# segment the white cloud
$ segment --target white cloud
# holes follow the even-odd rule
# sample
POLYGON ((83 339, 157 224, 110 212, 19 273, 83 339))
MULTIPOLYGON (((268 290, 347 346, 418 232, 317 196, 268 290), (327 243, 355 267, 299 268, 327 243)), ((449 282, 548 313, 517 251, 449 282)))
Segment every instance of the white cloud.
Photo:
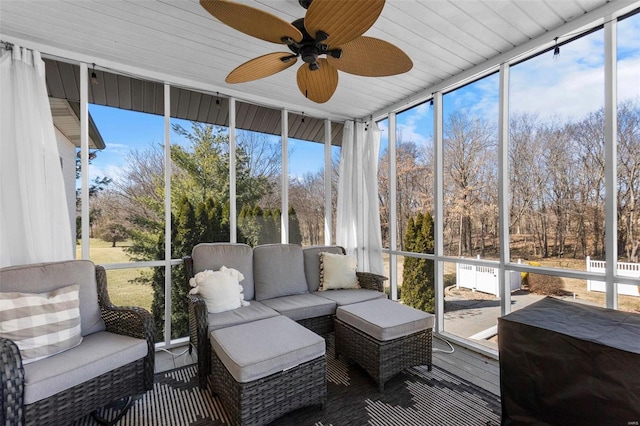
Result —
POLYGON ((108 151, 110 154, 115 155, 125 155, 129 153, 132 147, 130 144, 121 143, 113 142, 106 142, 105 144, 106 146, 105 151, 108 151))
POLYGON ((423 103, 415 107, 399 114, 397 118, 398 120, 397 126, 398 132, 398 138, 405 142, 413 142, 419 145, 424 145, 428 143, 432 140, 432 136, 429 130, 424 128, 425 119, 432 115, 432 110, 429 103, 423 103))
POLYGON ((104 167, 92 165, 91 164, 89 168, 89 180, 92 181, 97 178, 102 178, 107 177, 115 181, 122 181, 124 178, 124 172, 122 167, 114 164, 108 164, 104 167))
MULTIPOLYGON (((510 73, 510 113, 535 113, 542 119, 558 119, 562 120, 579 119, 603 107, 604 99, 604 32, 600 30, 562 46, 559 55, 554 57, 552 50, 511 67, 510 73)), ((640 46, 637 35, 640 30, 640 15, 618 23, 618 43, 617 82, 619 103, 629 98, 640 99, 640 46)), ((490 122, 496 123, 498 117, 499 97, 498 75, 494 74, 444 96, 445 116, 452 111, 459 111, 485 118, 490 122)), ((424 141, 425 137, 419 129, 419 122, 428 110, 428 103, 398 115, 399 121, 398 126, 405 140, 424 141)))

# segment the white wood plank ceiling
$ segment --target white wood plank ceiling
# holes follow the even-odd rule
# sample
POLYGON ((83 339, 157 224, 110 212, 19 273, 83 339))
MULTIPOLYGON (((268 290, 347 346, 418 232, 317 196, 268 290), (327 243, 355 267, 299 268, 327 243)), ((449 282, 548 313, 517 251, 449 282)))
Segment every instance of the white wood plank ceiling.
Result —
MULTIPOLYGON (((339 85, 332 99, 323 105, 310 102, 301 95, 296 84, 297 65, 265 79, 231 86, 224 82, 226 75, 238 65, 257 56, 276 51, 287 51, 286 47, 259 40, 243 34, 217 21, 193 0, 3 0, 0 4, 0 39, 64 58, 96 64, 96 69, 102 71, 115 70, 206 91, 276 108, 286 108, 293 112, 340 120, 348 118, 365 118, 392 105, 400 105, 404 100, 415 99, 433 87, 492 59, 498 58, 515 48, 538 38, 550 44, 557 28, 590 12, 596 15, 603 9, 638 7, 638 2, 623 0, 388 0, 379 19, 366 34, 395 44, 410 56, 415 66, 410 72, 393 77, 371 78, 339 73, 339 85)), ((296 0, 238 0, 292 21, 303 16, 305 11, 296 0)))

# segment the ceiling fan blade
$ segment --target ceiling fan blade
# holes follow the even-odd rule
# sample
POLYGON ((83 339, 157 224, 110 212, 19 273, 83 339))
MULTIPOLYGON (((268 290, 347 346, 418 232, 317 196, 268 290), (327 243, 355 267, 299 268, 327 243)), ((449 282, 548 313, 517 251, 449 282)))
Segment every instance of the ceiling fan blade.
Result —
POLYGON ((385 0, 345 0, 341 1, 331 0, 313 0, 307 11, 304 20, 305 28, 310 35, 315 38, 318 31, 326 33, 328 37, 325 43, 334 48, 346 43, 364 34, 377 20, 385 4, 385 0))
POLYGON ((276 16, 264 11, 245 5, 224 0, 200 0, 201 6, 217 19, 229 26, 248 35, 270 42, 283 44, 282 37, 288 37, 298 42, 302 40, 302 35, 300 31, 288 22, 276 16))
POLYGON ((391 43, 375 38, 362 36, 352 41, 341 46, 342 54, 340 58, 335 58, 329 55, 327 57, 329 63, 339 70, 348 73, 362 76, 379 77, 400 74, 409 71, 413 66, 411 59, 400 49, 391 43))
POLYGON ((297 83, 300 90, 303 95, 310 100, 317 103, 325 103, 331 98, 337 87, 338 83, 338 73, 336 69, 328 63, 327 59, 321 58, 317 60, 319 68, 315 70, 311 70, 309 64, 303 64, 299 69, 297 73, 297 83))
POLYGON ((225 82, 233 84, 247 82, 263 78, 274 74, 284 70, 290 67, 297 62, 297 57, 289 53, 277 52, 264 55, 253 59, 244 63, 236 68, 226 77, 225 82), (283 62, 282 58, 289 58, 283 62))

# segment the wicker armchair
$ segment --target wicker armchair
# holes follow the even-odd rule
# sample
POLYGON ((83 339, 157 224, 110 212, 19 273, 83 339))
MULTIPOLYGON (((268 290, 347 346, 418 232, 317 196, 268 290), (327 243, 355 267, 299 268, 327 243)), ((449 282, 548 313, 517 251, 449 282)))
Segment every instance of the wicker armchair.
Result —
MULTIPOLYGON (((86 298, 95 299, 97 290, 97 303, 99 311, 96 315, 98 330, 93 333, 86 333, 86 325, 82 324, 84 340, 80 346, 63 352, 70 356, 70 352, 97 339, 111 338, 122 339, 115 334, 141 339, 144 343, 129 339, 140 353, 146 344, 146 355, 83 382, 44 398, 25 403, 25 387, 30 386, 34 387, 39 384, 28 384, 26 377, 33 368, 48 368, 47 362, 60 354, 23 366, 21 355, 15 343, 7 338, 0 338, 0 378, 2 385, 0 389, 0 425, 65 425, 112 402, 146 392, 152 388, 153 382, 155 352, 154 343, 154 326, 151 316, 146 310, 136 307, 116 307, 110 301, 107 289, 106 273, 104 268, 87 261, 68 261, 4 268, 0 270, 0 291, 16 291, 15 287, 22 284, 33 291, 39 281, 71 280, 81 285, 80 308, 82 317, 86 298), (80 281, 97 284, 97 288, 84 290, 80 281), (95 270, 95 278, 86 276, 95 270)), ((106 361, 107 356, 102 352, 90 368, 94 370, 102 368, 94 364, 112 365, 113 360, 106 361)), ((69 366, 75 368, 74 374, 83 371, 81 366, 69 366)), ((44 291, 50 291, 52 282, 44 285, 44 291)), ((121 414, 128 409, 129 401, 121 414)))

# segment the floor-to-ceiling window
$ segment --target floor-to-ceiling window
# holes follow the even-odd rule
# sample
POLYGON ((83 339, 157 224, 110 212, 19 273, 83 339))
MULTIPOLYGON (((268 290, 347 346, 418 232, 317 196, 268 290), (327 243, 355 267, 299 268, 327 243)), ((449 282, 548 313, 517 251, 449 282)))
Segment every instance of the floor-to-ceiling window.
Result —
MULTIPOLYGON (((165 226, 163 118, 159 115, 103 105, 119 104, 105 94, 105 82, 117 76, 102 71, 97 79, 89 80, 89 100, 96 103, 89 103, 89 113, 105 142, 105 149, 91 152, 88 172, 89 184, 89 259, 106 267, 110 296, 114 304, 141 306, 149 310, 162 326, 164 316, 163 308, 158 308, 154 283, 155 267, 141 266, 139 262, 162 261, 165 257, 164 246, 158 244, 165 226)), ((148 97, 153 109, 162 112, 164 102, 162 90, 149 89, 148 97)), ((77 257, 81 257, 82 226, 79 208, 77 233, 78 241, 77 257)), ((163 330, 160 326, 157 335, 158 342, 163 340, 163 330)), ((143 82, 136 80, 132 83, 141 87, 143 82)), ((78 192, 82 188, 79 179, 78 192)))
POLYGON ((498 74, 494 73, 449 92, 443 95, 443 156, 442 160, 443 172, 441 177, 443 184, 443 232, 442 239, 445 256, 461 259, 457 262, 444 262, 444 331, 485 344, 493 345, 488 339, 494 336, 496 321, 500 313, 500 289, 496 265, 480 261, 499 259, 500 242, 498 212, 498 187, 497 183, 498 167, 497 121, 498 115, 498 74), (468 263, 464 259, 476 259, 479 263, 468 263))
MULTIPOLYGON (((442 135, 441 175, 429 164, 435 180, 427 183, 424 198, 434 195, 434 187, 442 185, 442 217, 433 213, 434 229, 441 227, 442 252, 431 256, 410 256, 405 237, 418 235, 419 227, 406 227, 400 214, 391 222, 389 209, 404 210, 403 199, 409 199, 401 177, 412 170, 402 158, 405 125, 421 106, 397 113, 381 122, 395 132, 396 155, 387 172, 389 144, 384 145, 379 176, 383 241, 399 274, 391 277, 402 290, 407 264, 434 258, 441 267, 443 321, 438 331, 492 349, 497 349, 497 317, 548 296, 571 301, 632 311, 640 310, 640 275, 637 203, 640 180, 637 163, 640 156, 639 112, 640 96, 640 45, 636 42, 640 27, 640 15, 636 14, 617 21, 617 74, 611 77, 617 79, 617 136, 611 140, 606 134, 605 85, 606 28, 599 27, 560 36, 544 50, 520 55, 506 66, 508 97, 500 100, 499 72, 483 77, 443 86, 442 121, 438 122, 442 135), (614 188, 616 227, 607 233, 606 152, 615 143, 617 181, 614 188), (607 243, 618 249, 615 265, 616 297, 611 299, 605 277, 607 243), (507 111, 505 164, 500 164, 498 118, 502 106, 507 111), (393 190, 398 200, 392 208, 383 204, 393 190), (500 210, 501 175, 508 193, 500 210), (394 248, 389 246, 389 235, 402 235, 394 248), (501 213, 507 225, 500 228, 501 213)), ((422 158, 416 150, 410 157, 412 165, 422 158)), ((422 286, 423 298, 432 290, 422 286)), ((435 156, 435 146, 428 155, 435 156)), ((423 284, 428 278, 418 277, 423 284)))
MULTIPOLYGON (((308 245, 323 245, 325 240, 325 150, 324 143, 296 139, 290 136, 288 140, 289 152, 288 162, 289 194, 288 199, 289 243, 308 245)), ((320 120, 314 120, 301 114, 289 113, 289 120, 290 135, 307 132, 316 134, 319 129, 324 133, 324 123, 320 120)))
MULTIPOLYGON (((268 122, 268 127, 261 131, 238 130, 236 146, 236 193, 238 217, 238 242, 244 242, 253 246, 260 244, 275 243, 281 242, 282 187, 281 183, 282 173, 282 149, 280 111, 266 109, 260 113, 273 117, 268 122)), ((245 128, 253 128, 249 122, 251 105, 243 102, 237 102, 236 113, 239 122, 238 127, 245 128)), ((258 117, 253 120, 265 120, 265 117, 258 117)))
MULTIPOLYGON (((640 33, 640 12, 619 21, 617 25, 617 126, 617 237, 618 257, 617 274, 624 277, 640 277, 640 75, 640 43, 637 38, 640 33)), ((634 312, 640 311, 640 287, 639 283, 618 283, 618 309, 634 312)))
MULTIPOLYGON (((389 261, 396 267, 397 298, 408 304, 430 311, 434 311, 434 291, 433 260, 422 257, 411 256, 410 253, 419 254, 433 254, 433 106, 431 102, 426 102, 397 114, 395 118, 396 125, 394 150, 393 155, 387 139, 380 154, 380 165, 379 172, 381 200, 384 200, 381 210, 381 220, 383 231, 383 247, 390 247, 390 214, 392 209, 395 217, 394 224, 395 250, 404 254, 392 254, 389 261), (388 166, 393 163, 393 177, 388 166), (393 191, 395 203, 391 201, 393 191)), ((387 128, 388 122, 384 121, 384 127, 387 128)))

